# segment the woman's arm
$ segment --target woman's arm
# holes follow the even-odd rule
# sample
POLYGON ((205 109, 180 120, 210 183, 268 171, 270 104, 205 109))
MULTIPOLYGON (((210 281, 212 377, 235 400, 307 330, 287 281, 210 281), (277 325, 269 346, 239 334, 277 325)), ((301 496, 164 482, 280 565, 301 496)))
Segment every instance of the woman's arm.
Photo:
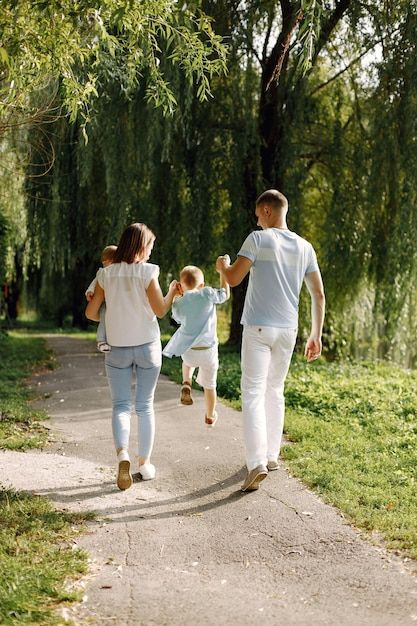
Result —
POLYGON ((159 318, 163 318, 171 307, 174 296, 178 294, 177 285, 177 281, 172 281, 165 297, 163 295, 157 278, 153 278, 150 282, 146 292, 151 308, 156 316, 159 318))
POLYGON ((101 306, 104 301, 104 291, 101 286, 97 283, 94 293, 93 297, 88 303, 85 312, 87 318, 93 321, 100 321, 99 310, 101 306))

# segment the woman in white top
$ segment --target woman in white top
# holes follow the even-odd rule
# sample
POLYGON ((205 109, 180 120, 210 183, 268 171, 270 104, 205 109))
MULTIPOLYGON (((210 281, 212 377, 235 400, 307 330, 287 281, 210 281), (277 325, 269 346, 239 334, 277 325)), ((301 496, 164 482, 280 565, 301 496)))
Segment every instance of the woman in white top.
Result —
POLYGON ((155 478, 155 469, 150 460, 154 439, 155 425, 153 403, 155 389, 161 366, 161 347, 159 326, 156 317, 163 317, 170 308, 177 289, 176 281, 171 282, 167 295, 163 296, 158 280, 159 267, 148 262, 156 237, 146 225, 135 222, 123 232, 116 251, 113 264, 99 270, 93 299, 87 304, 86 317, 98 322, 100 305, 106 300, 106 317, 107 341, 111 349, 105 356, 106 371, 111 393, 113 410, 112 417, 113 436, 118 457, 118 467, 117 486, 123 491, 133 484, 128 450, 130 429, 131 395, 132 374, 136 373, 136 384, 135 407, 138 420, 139 444, 139 472, 144 480, 155 478))

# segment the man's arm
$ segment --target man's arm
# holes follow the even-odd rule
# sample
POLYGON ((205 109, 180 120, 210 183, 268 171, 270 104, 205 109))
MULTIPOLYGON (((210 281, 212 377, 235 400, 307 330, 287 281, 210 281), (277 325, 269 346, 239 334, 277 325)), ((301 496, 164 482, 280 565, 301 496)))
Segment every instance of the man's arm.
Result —
POLYGON ((252 261, 246 257, 242 256, 238 256, 235 262, 230 266, 230 259, 227 254, 223 256, 219 256, 216 262, 216 269, 221 275, 222 279, 224 279, 227 284, 233 287, 239 285, 248 273, 252 265, 252 261))
POLYGON ((311 332, 306 344, 305 351, 305 355, 308 362, 315 360, 321 355, 322 345, 321 339, 325 312, 325 300, 324 289, 320 271, 314 271, 306 275, 304 280, 311 297, 311 332))

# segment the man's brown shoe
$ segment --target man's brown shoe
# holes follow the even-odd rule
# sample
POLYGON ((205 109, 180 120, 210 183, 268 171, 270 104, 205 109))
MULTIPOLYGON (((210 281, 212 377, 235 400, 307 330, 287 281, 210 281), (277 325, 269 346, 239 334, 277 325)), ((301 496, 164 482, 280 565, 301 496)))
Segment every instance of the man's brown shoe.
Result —
POLYGON ((268 459, 267 467, 268 471, 273 471, 278 469, 279 468, 279 464, 277 459, 270 459, 269 461, 268 459))
POLYGON ((261 464, 249 472, 244 482, 241 487, 241 491, 244 492, 253 491, 258 489, 261 482, 267 477, 268 471, 266 467, 261 464))
POLYGON ((186 382, 183 382, 182 385, 181 389, 180 402, 184 405, 191 405, 193 404, 193 400, 191 396, 191 387, 190 383, 186 382))

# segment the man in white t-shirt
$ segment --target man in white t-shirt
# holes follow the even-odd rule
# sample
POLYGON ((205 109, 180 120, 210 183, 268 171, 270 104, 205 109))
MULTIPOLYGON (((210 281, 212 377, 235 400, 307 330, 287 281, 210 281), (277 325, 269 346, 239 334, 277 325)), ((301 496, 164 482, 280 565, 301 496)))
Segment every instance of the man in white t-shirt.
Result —
POLYGON ((322 280, 313 246, 288 228, 286 221, 288 202, 284 195, 276 190, 267 190, 257 199, 255 215, 262 230, 252 232, 245 240, 234 263, 230 265, 227 255, 218 257, 216 266, 230 286, 237 286, 250 271, 249 283, 241 321, 243 328, 241 363, 242 368, 241 389, 244 436, 248 474, 241 488, 244 492, 256 490, 269 471, 277 469, 284 421, 284 386, 297 336, 299 295, 304 281, 310 294, 312 318, 311 332, 306 344, 305 355, 308 361, 316 360, 321 354, 321 339, 324 316, 325 300, 322 280))

